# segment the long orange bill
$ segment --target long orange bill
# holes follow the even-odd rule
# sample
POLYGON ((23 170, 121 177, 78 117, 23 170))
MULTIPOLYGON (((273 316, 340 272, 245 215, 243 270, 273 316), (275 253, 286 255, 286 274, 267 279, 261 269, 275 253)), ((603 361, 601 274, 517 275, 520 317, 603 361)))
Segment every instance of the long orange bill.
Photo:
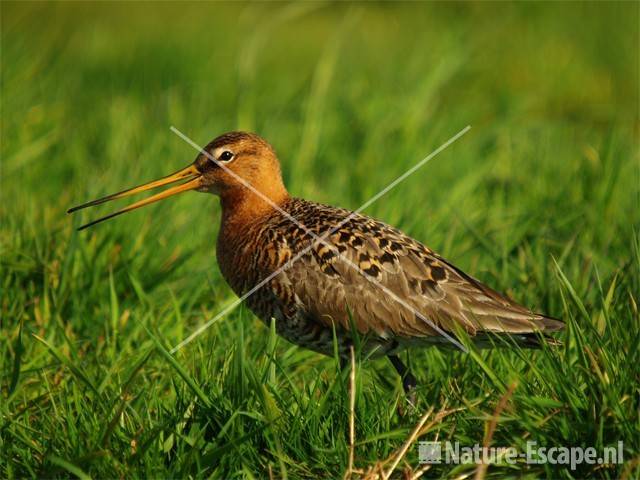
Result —
POLYGON ((201 173, 192 165, 189 166, 163 178, 94 200, 69 209, 66 213, 72 213, 78 210, 121 198, 126 197, 152 189, 160 187, 185 179, 188 181, 172 187, 152 196, 134 203, 113 213, 93 221, 78 228, 79 231, 101 222, 127 212, 158 201, 183 192, 196 189, 201 186, 201 173))

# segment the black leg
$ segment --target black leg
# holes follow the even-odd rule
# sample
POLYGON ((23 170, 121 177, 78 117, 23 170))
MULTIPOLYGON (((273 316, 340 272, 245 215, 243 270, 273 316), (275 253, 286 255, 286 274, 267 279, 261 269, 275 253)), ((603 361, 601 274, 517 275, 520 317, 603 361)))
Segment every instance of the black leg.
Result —
POLYGON ((387 355, 399 375, 402 378, 403 388, 406 394, 411 394, 417 386, 417 382, 415 378, 408 369, 403 363, 399 357, 395 355, 387 355))

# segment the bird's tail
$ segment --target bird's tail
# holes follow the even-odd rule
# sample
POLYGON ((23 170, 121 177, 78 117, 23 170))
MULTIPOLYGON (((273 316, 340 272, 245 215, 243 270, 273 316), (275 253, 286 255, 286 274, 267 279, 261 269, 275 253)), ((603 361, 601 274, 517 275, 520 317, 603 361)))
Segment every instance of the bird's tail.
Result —
POLYGON ((561 341, 545 333, 529 333, 527 334, 521 334, 515 336, 518 341, 519 345, 524 348, 541 348, 543 344, 550 346, 558 347, 564 345, 561 341))
POLYGON ((538 331, 535 332, 519 333, 512 334, 513 337, 522 348, 539 348, 544 344, 551 346, 561 346, 562 342, 548 334, 551 332, 557 332, 562 330, 565 328, 565 324, 562 320, 543 314, 536 314, 536 318, 535 322, 538 327, 538 331))
POLYGON ((539 329, 543 332, 554 332, 562 330, 565 328, 565 323, 561 320, 547 315, 539 314, 537 320, 541 328, 539 329))

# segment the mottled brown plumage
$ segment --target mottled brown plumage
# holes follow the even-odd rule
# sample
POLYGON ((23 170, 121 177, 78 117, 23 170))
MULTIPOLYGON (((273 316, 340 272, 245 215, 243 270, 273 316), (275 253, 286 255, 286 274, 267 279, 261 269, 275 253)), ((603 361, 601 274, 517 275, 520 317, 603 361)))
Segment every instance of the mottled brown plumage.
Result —
MULTIPOLYGON (((376 346, 379 354, 394 353, 408 344, 450 343, 431 324, 416 316, 416 310, 443 330, 455 336, 456 324, 472 336, 485 332, 523 334, 553 330, 563 327, 561 322, 533 313, 465 274, 425 246, 394 228, 362 215, 355 216, 326 238, 332 246, 321 243, 276 209, 248 223, 242 231, 223 227, 218 240, 218 259, 223 274, 235 292, 241 296, 269 275, 285 266, 286 262, 307 247, 312 248, 247 300, 247 304, 256 315, 266 321, 276 317, 279 333, 290 341, 325 354, 332 354, 332 324, 343 334, 351 328, 349 312, 360 335, 367 335, 371 347, 376 346), (406 302, 412 309, 387 296, 378 283, 406 302), (360 268, 356 269, 344 261, 343 257, 360 268)), ((319 236, 327 234, 353 212, 294 198, 288 198, 278 205, 307 229, 319 236)), ((349 335, 342 335, 343 347, 349 344, 349 335)))
MULTIPOLYGON (((266 280, 265 284, 245 300, 249 308, 266 323, 275 318, 278 333, 293 343, 326 354, 333 353, 333 328, 337 333, 340 351, 344 354, 351 341, 351 325, 365 338, 367 351, 375 355, 392 355, 409 345, 451 344, 443 333, 454 338, 460 329, 473 338, 486 340, 488 334, 509 334, 525 345, 535 344, 541 333, 563 329, 563 322, 531 311, 466 274, 421 243, 390 226, 366 216, 338 208, 290 197, 282 181, 279 162, 272 147, 257 135, 231 131, 209 143, 191 166, 161 180, 78 207, 88 206, 186 178, 187 182, 173 189, 177 192, 194 189, 220 195, 222 207, 222 222, 217 244, 217 259, 224 277, 237 295, 241 296, 266 280)), ((162 193, 125 209, 129 210, 167 194, 162 193)), ((403 368, 395 357, 394 364, 401 372, 403 368)))

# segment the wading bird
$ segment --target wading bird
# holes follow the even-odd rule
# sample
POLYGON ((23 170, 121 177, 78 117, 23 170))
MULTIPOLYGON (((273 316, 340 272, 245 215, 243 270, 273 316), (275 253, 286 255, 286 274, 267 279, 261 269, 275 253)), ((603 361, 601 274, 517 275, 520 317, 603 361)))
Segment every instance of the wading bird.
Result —
POLYGON ((417 382, 396 354, 408 346, 450 345, 462 331, 479 344, 493 345, 496 337, 507 335, 520 345, 527 347, 538 346, 548 332, 560 330, 565 326, 561 321, 529 310, 471 277, 421 243, 390 226, 364 215, 290 196, 283 183, 279 161, 272 147, 261 137, 251 133, 231 132, 218 137, 207 145, 190 166, 164 178, 72 208, 70 212, 177 182, 181 183, 81 227, 85 228, 112 217, 182 192, 193 190, 219 195, 222 207, 221 227, 217 243, 217 259, 223 276, 238 296, 254 291, 245 301, 254 314, 267 323, 275 317, 277 334, 296 344, 327 355, 334 353, 334 330, 340 356, 346 358, 356 330, 364 351, 372 356, 387 355, 402 379, 404 389, 409 392, 417 382))

